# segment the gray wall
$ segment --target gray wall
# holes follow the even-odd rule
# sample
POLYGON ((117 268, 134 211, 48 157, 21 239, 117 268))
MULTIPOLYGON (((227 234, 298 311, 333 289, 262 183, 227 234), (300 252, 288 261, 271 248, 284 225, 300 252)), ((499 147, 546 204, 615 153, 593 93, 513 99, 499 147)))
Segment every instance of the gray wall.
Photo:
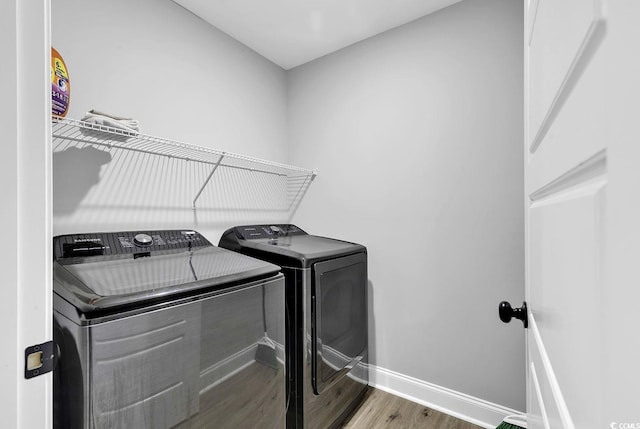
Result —
POLYGON ((523 213, 523 4, 512 0, 464 1, 428 16, 289 71, 288 78, 290 163, 308 164, 321 171, 293 221, 311 233, 334 236, 365 244, 369 250, 369 272, 372 301, 370 320, 371 361, 374 365, 512 408, 525 410, 524 330, 515 324, 504 325, 497 319, 497 303, 505 298, 519 304, 524 296, 523 213))
MULTIPOLYGON (((83 0, 52 0, 52 44, 62 55, 69 69, 71 88, 71 106, 68 117, 79 119, 92 108, 112 114, 135 118, 140 121, 141 132, 198 145, 281 162, 288 161, 286 110, 286 72, 279 67, 169 0, 83 0)), ((215 242, 227 226, 250 214, 231 210, 193 213, 189 205, 195 194, 181 195, 193 186, 182 163, 125 154, 115 163, 110 156, 95 150, 54 152, 54 234, 90 231, 148 228, 197 228, 215 242), (136 210, 135 205, 158 205, 164 210, 136 210), (132 171, 139 171, 153 180, 131 175, 132 171), (152 182, 165 184, 165 188, 156 188, 152 182)), ((223 201, 233 201, 236 196, 231 182, 215 189, 216 197, 223 201)), ((211 186, 221 185, 219 180, 211 186)))

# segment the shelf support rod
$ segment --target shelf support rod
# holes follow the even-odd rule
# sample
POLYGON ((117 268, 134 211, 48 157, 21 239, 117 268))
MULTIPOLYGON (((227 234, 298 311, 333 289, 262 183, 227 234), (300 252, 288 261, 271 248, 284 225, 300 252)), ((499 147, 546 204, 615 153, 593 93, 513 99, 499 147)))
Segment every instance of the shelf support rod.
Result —
POLYGON ((298 190, 295 197, 294 197, 289 206, 290 215, 287 222, 291 222, 292 219, 300 204, 311 184, 318 174, 318 170, 313 170, 311 174, 305 178, 303 183, 298 190))
POLYGON ((211 179, 213 175, 219 166, 225 155, 225 151, 223 153, 217 161, 213 167, 212 171, 210 173, 204 183, 195 197, 193 201, 192 207, 194 211, 196 208, 196 203, 201 194, 211 179))

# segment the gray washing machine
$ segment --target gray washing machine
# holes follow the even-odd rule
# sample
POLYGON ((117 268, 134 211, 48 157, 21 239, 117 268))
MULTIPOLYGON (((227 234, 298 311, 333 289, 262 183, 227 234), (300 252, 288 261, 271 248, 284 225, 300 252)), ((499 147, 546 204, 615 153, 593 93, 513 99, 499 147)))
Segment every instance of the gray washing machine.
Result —
POLYGON ((284 279, 278 266, 215 247, 197 232, 188 230, 168 230, 65 235, 54 238, 54 340, 59 349, 58 365, 54 372, 54 428, 68 428, 281 428, 285 427, 285 374, 284 279))
POLYGON ((289 429, 321 429, 339 427, 347 416, 359 405, 368 385, 367 252, 365 246, 340 240, 310 235, 294 225, 241 225, 225 231, 218 245, 281 266, 286 280, 287 321, 286 340, 288 398, 287 425, 289 429))

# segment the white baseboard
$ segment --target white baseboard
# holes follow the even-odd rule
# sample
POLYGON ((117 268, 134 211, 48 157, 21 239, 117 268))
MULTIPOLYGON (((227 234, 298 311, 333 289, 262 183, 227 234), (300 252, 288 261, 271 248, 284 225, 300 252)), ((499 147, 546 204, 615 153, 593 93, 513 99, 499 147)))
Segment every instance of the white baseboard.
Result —
POLYGON ((430 383, 373 365, 369 365, 370 385, 378 389, 409 400, 460 419, 488 429, 494 429, 507 415, 522 414, 521 412, 430 383))

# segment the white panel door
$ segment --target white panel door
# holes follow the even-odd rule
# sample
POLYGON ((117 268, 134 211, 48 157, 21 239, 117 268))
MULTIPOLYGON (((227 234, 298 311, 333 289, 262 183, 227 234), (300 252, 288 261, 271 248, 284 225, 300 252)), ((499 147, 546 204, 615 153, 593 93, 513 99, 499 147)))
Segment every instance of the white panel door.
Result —
POLYGON ((640 319, 634 319, 635 328, 618 324, 621 309, 640 296, 639 276, 633 268, 640 265, 640 217, 638 213, 640 190, 640 157, 638 93, 639 83, 637 50, 640 33, 638 1, 618 0, 529 0, 525 5, 525 164, 527 285, 526 294, 529 311, 527 341, 527 408, 530 428, 640 428, 640 395, 637 390, 640 360, 632 361, 638 357, 640 319), (637 238, 635 246, 629 245, 629 237, 637 238), (612 346, 623 346, 625 350, 611 350, 612 346), (635 385, 620 384, 626 378, 635 385), (627 399, 629 395, 635 396, 635 402, 627 399))
POLYGON ((28 1, 11 0, 3 2, 0 17, 0 57, 3 65, 0 116, 1 147, 0 166, 1 191, 0 218, 3 233, 0 248, 0 265, 2 276, 0 303, 0 324, 2 328, 2 354, 0 358, 0 412, 3 428, 50 428, 52 424, 52 373, 25 380, 25 348, 52 340, 51 217, 51 140, 50 73, 49 0, 28 1))

